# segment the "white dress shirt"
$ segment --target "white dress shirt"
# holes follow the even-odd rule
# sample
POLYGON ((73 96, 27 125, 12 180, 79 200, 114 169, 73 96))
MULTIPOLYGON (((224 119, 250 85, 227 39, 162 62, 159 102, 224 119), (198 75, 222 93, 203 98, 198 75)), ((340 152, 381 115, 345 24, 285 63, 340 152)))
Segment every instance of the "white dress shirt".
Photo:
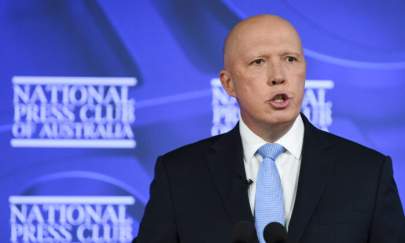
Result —
MULTIPOLYGON (((301 156, 304 134, 304 125, 301 117, 299 114, 294 123, 287 133, 274 142, 283 146, 286 150, 285 152, 278 156, 275 162, 280 176, 284 198, 285 222, 287 229, 290 221, 296 195, 299 172, 301 163, 301 156)), ((245 170, 247 179, 252 181, 248 191, 249 201, 252 212, 254 215, 256 187, 256 180, 262 157, 256 153, 259 148, 267 142, 249 129, 242 119, 240 119, 239 126, 243 149, 245 170)))

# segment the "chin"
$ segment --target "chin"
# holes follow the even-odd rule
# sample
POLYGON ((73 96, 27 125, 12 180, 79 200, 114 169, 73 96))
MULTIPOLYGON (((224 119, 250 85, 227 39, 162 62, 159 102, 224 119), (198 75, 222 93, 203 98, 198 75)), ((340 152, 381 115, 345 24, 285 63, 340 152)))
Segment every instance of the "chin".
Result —
POLYGON ((267 123, 274 125, 278 125, 292 123, 294 122, 299 113, 300 112, 286 111, 277 111, 272 114, 270 114, 267 120, 267 123))

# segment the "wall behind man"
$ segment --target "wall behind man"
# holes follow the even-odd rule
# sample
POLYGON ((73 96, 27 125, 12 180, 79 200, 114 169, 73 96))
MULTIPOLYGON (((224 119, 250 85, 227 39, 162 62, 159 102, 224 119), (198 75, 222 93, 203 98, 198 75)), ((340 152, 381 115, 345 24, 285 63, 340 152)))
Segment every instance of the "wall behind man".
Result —
POLYGON ((405 152, 402 140, 405 134, 405 113, 403 96, 405 69, 405 23, 402 19, 405 8, 404 1, 335 1, 305 0, 244 1, 240 0, 206 1, 157 0, 147 1, 32 1, 0 0, 0 52, 2 60, 0 68, 0 189, 0 242, 7 242, 63 240, 79 242, 98 240, 128 242, 136 233, 148 196, 156 156, 184 144, 226 131, 236 124, 239 115, 235 100, 225 95, 216 78, 222 66, 222 42, 228 30, 240 19, 260 13, 270 13, 286 17, 296 26, 302 37, 308 68, 306 92, 302 111, 319 127, 376 149, 392 157, 395 176, 402 200, 405 201, 405 152))

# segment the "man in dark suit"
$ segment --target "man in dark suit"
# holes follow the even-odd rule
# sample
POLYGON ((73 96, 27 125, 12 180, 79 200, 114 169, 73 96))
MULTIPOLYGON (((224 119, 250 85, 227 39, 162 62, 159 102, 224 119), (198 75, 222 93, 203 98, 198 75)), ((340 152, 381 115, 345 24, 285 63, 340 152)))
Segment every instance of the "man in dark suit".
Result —
POLYGON ((203 242, 216 243, 231 242, 231 234, 236 224, 244 220, 257 226, 259 239, 263 232, 263 223, 280 222, 288 229, 289 242, 302 243, 404 243, 404 215, 394 180, 390 158, 380 153, 313 127, 304 116, 299 113, 303 97, 306 66, 299 36, 289 22, 276 16, 260 15, 242 21, 233 28, 225 41, 224 56, 224 68, 220 74, 221 82, 228 94, 236 98, 240 106, 241 119, 238 125, 228 133, 185 146, 162 156, 158 159, 148 202, 136 242, 141 243, 157 242, 172 243, 180 242, 195 243, 203 242), (265 155, 263 148, 268 146, 280 150, 274 157, 265 155), (268 170, 263 169, 267 164, 271 165, 268 170))

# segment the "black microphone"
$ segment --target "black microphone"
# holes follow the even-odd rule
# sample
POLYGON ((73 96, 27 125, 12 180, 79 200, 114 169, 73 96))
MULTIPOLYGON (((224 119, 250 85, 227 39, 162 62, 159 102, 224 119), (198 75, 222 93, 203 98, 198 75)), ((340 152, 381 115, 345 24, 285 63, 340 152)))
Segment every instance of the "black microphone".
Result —
POLYGON ((286 243, 288 238, 287 236, 287 232, 284 226, 281 224, 277 222, 270 222, 264 229, 263 234, 264 238, 267 243, 286 243))
POLYGON ((232 236, 232 243, 258 243, 258 240, 254 224, 248 221, 239 221, 241 222, 236 223, 233 229, 232 236))
POLYGON ((253 180, 252 179, 248 179, 240 175, 240 176, 237 177, 241 184, 243 186, 247 189, 249 189, 249 187, 253 184, 253 180))
POLYGON ((245 182, 245 183, 248 188, 253 184, 253 180, 249 179, 248 178, 245 182))

